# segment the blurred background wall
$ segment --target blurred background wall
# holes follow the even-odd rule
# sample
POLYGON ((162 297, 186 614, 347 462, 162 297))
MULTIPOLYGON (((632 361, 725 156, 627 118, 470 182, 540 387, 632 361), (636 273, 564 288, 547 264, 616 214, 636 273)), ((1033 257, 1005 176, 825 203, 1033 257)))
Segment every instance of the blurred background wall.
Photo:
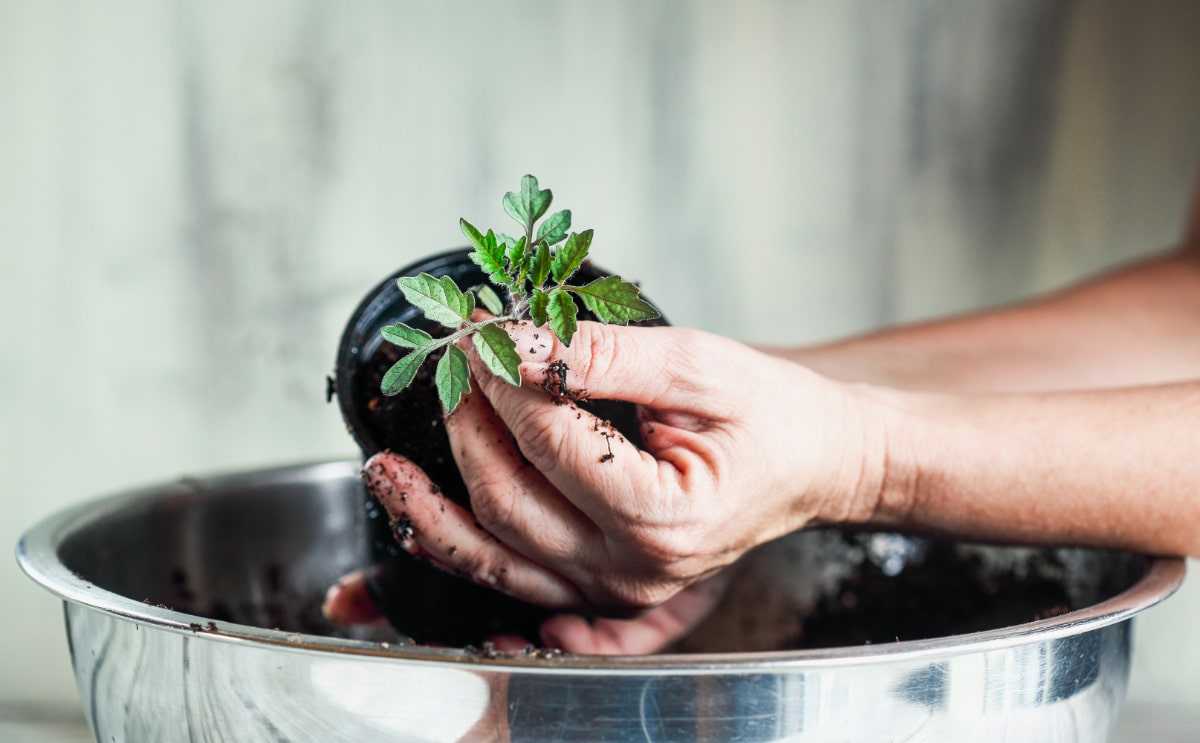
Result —
MULTIPOLYGON (((0 544, 9 550, 26 525, 70 503, 132 485, 197 473, 354 454, 335 408, 324 403, 324 384, 341 326, 362 293, 390 270, 430 252, 461 244, 457 218, 502 225, 499 196, 527 172, 536 173, 596 236, 602 263, 643 284, 674 321, 754 341, 807 343, 914 319, 1014 300, 1173 243, 1179 233, 1200 150, 1200 5, 1186 0, 1145 2, 799 2, 325 2, 0 0, 0 437, 0 544)), ((11 558, 0 560, 0 713, 78 714, 58 604, 20 575, 11 558)), ((1138 704, 1200 705, 1200 581, 1140 621, 1131 699, 1138 704)))

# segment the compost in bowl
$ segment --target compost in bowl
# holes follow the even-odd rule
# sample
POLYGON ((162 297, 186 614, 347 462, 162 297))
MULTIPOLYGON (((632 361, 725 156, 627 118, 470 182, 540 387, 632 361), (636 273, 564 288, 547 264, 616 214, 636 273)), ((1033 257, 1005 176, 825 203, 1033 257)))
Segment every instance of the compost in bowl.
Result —
MULTIPOLYGON (((94 735, 102 741, 430 741, 435 740, 772 741, 845 740, 1104 741, 1121 706, 1129 670, 1132 616, 1172 594, 1183 578, 1184 561, 1093 550, 1008 548, 834 531, 802 532, 756 552, 715 615, 669 654, 640 657, 590 657, 539 653, 502 655, 408 645, 402 639, 351 633, 328 624, 318 610, 324 590, 343 573, 368 564, 367 522, 356 462, 333 462, 182 481, 102 499, 61 512, 29 530, 17 548, 25 572, 64 600, 67 632, 78 685, 94 735), (837 640, 871 644, 811 648, 837 640)), ((430 612, 454 612, 454 606, 429 606, 430 612)))

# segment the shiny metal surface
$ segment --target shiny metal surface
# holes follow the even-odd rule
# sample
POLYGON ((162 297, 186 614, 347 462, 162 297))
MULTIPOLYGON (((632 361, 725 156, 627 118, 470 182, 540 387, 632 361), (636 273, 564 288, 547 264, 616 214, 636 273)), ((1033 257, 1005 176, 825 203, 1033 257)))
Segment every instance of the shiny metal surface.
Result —
MULTIPOLYGON (((1131 616, 1170 595, 1183 579, 1183 561, 1080 550, 1058 550, 1054 569, 1082 607, 1048 619, 949 637, 865 646, 793 651, 705 652, 730 644, 729 627, 745 626, 746 615, 769 618, 774 605, 801 606, 852 559, 890 562, 913 551, 906 541, 880 534, 840 552, 823 532, 805 533, 762 557, 724 609, 686 646, 699 652, 635 658, 561 657, 483 657, 460 650, 427 648, 337 634, 314 609, 330 580, 365 561, 364 519, 355 464, 327 463, 188 481, 105 499, 64 511, 30 530, 17 548, 25 572, 63 599, 76 676, 93 732, 100 741, 452 741, 456 740, 755 741, 909 740, 914 741, 1105 741, 1119 710, 1129 670, 1131 616), (761 581, 783 564, 805 568, 777 577, 779 590, 764 594, 761 581)), ((1024 575, 1049 552, 963 545, 964 553, 1024 575)))

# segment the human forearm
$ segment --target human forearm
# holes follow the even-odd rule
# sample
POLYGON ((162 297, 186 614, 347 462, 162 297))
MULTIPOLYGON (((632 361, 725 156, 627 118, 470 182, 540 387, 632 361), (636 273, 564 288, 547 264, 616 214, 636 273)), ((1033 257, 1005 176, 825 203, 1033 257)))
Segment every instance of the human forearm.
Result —
POLYGON ((1160 383, 1200 377, 1200 260, 1195 239, 1192 247, 1109 274, 1057 294, 1012 307, 888 330, 821 347, 768 352, 798 361, 829 377, 914 389, 989 392, 1011 392, 1095 388, 1160 383))
POLYGON ((873 390, 887 433, 885 503, 878 520, 889 526, 990 540, 1106 546, 1155 553, 1200 555, 1200 442, 1195 433, 1200 414, 1200 382, 1152 387, 1037 395, 933 395, 873 390))

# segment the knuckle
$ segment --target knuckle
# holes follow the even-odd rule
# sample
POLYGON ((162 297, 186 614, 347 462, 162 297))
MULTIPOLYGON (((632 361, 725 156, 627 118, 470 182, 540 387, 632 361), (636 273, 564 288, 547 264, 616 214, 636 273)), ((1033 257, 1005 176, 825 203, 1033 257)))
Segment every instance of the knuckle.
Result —
POLYGON ((508 569, 506 565, 497 563, 487 563, 478 570, 472 573, 472 580, 478 584, 482 585, 502 591, 506 589, 508 582, 508 569))
POLYGON ((619 343, 617 333, 609 326, 597 323, 592 323, 582 326, 587 328, 583 346, 586 350, 586 357, 583 361, 583 367, 580 371, 580 383, 585 389, 604 377, 619 359, 619 343))
POLYGON ((511 473, 507 468, 481 463, 476 463, 469 467, 459 467, 470 498, 471 509, 479 521, 486 524, 495 521, 503 521, 512 510, 514 497, 511 473))
POLYGON ((516 437, 522 454, 539 470, 544 473, 552 472, 560 454, 564 449, 566 435, 565 426, 556 425, 552 416, 534 414, 521 419, 513 428, 513 433, 516 437))
POLYGON ((667 585, 635 581, 610 579, 606 581, 603 587, 608 595, 606 613, 620 613, 630 615, 636 615, 652 609, 664 603, 674 593, 667 585))
POLYGON ((508 571, 508 561, 485 547, 481 547, 471 551, 455 565, 456 572, 478 584, 501 590, 507 585, 508 571))
POLYGON ((695 551, 686 529, 678 527, 650 526, 635 522, 627 528, 626 537, 631 547, 647 561, 664 571, 673 569, 694 556, 695 551))
POLYGON ((672 384, 686 388, 687 392, 695 394, 709 394, 712 376, 709 370, 703 366, 715 357, 723 359, 736 358, 740 355, 731 349, 719 348, 708 348, 713 336, 703 331, 687 328, 680 328, 670 336, 672 367, 672 384))
POLYGON ((471 509, 477 521, 491 530, 511 525, 513 521, 515 506, 514 498, 508 497, 500 492, 498 488, 493 486, 479 489, 469 489, 471 509))

